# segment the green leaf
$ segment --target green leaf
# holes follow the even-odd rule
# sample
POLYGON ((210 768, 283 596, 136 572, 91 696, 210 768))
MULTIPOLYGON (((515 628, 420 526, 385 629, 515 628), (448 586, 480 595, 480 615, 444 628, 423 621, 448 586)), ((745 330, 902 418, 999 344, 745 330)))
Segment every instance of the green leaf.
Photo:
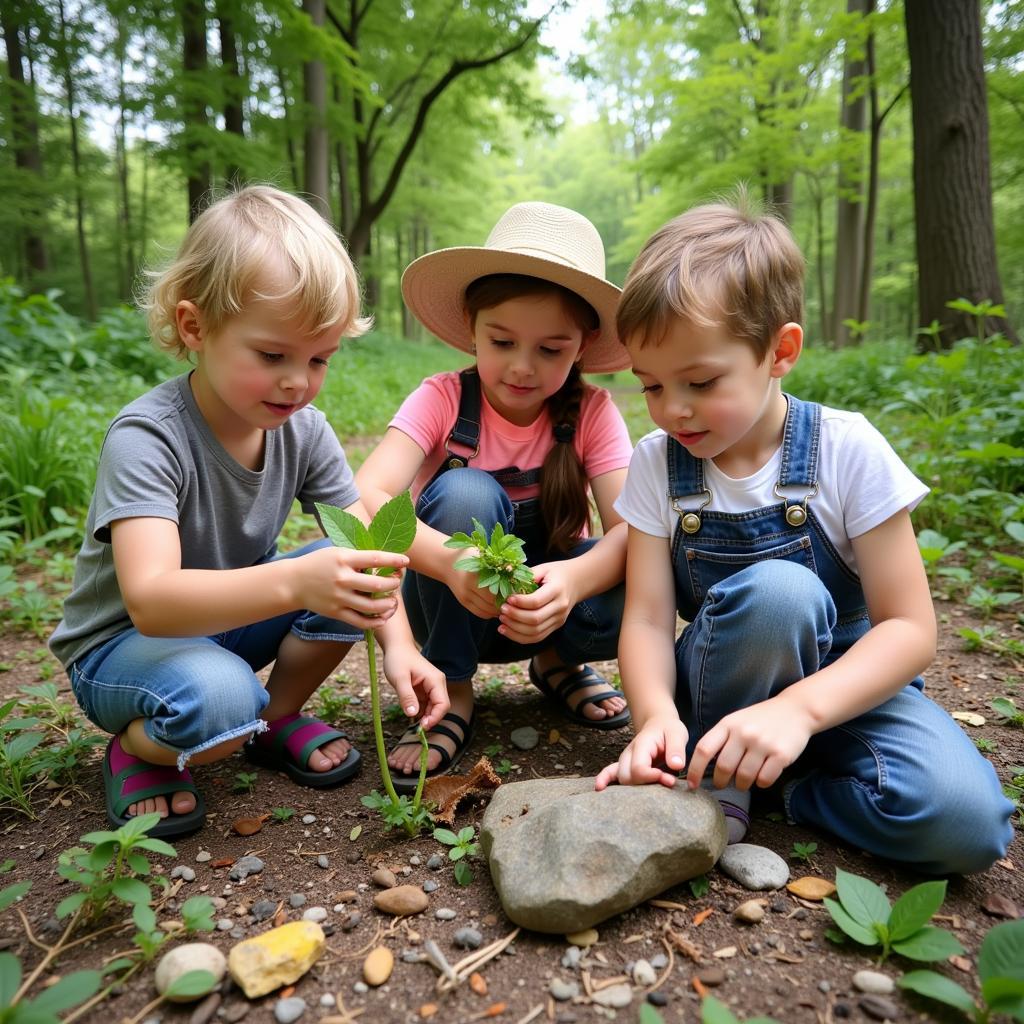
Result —
POLYGON ((177 855, 174 847, 164 841, 157 838, 151 838, 147 837, 134 843, 134 847, 143 849, 156 854, 173 857, 177 855))
POLYGON ((0 911, 5 909, 29 891, 32 885, 32 881, 25 881, 13 884, 0 890, 0 911))
POLYGON ((473 879, 472 871, 469 865, 466 861, 460 861, 455 865, 454 872, 455 881, 461 886, 467 886, 472 883, 473 879))
POLYGON ((135 924, 141 931, 148 932, 153 931, 156 927, 157 922, 156 915, 152 908, 146 903, 140 901, 134 903, 132 910, 132 918, 135 924))
POLYGON ((0 1008, 10 1006, 13 997, 21 982, 21 964, 13 954, 6 952, 0 952, 0 1008))
POLYGON ((463 858, 466 854, 466 850, 460 846, 456 846, 449 850, 449 858, 453 861, 457 861, 463 858))
POLYGON ((941 906, 945 897, 947 884, 944 879, 920 884, 907 891, 894 905, 889 922, 891 937, 894 942, 908 938, 929 921, 941 906))
POLYGON ((62 919, 76 911, 85 901, 88 896, 84 893, 77 893, 64 898, 56 907, 55 914, 58 919, 62 919))
POLYGON ((112 892, 119 898, 128 903, 135 904, 149 904, 151 897, 150 888, 140 880, 131 878, 117 878, 112 885, 112 892))
POLYGON ((843 908, 854 921, 869 928, 876 923, 886 924, 889 920, 890 912, 890 904, 883 891, 874 883, 867 879, 836 868, 836 887, 843 908))
POLYGON ((982 984, 982 994, 988 1006, 993 1006, 997 1003, 1024 998, 1024 981, 1016 979, 1003 977, 989 977, 982 984))
POLYGON ((444 845, 453 846, 458 843, 458 837, 450 830, 442 828, 435 828, 433 832, 433 838, 444 845))
POLYGON ((862 925, 851 917, 838 902, 826 897, 823 902, 836 924, 851 938, 863 945, 877 945, 879 941, 874 931, 862 925))
POLYGON ((448 540, 444 542, 443 546, 454 549, 473 547, 476 545, 470 536, 462 532, 455 532, 448 540))
POLYGON ((373 550, 373 544, 366 526, 354 515, 336 507, 317 502, 315 505, 325 532, 334 545, 343 548, 357 550, 373 550))
POLYGON ((32 1000, 33 1009, 45 1013, 55 1014, 87 1000, 97 992, 102 981, 101 972, 94 970, 80 970, 66 976, 32 1000))
POLYGON ((131 870, 141 875, 148 875, 151 870, 151 865, 148 859, 140 853, 132 852, 126 855, 125 860, 131 870))
POLYGON ((380 508, 370 524, 369 531, 374 547, 379 550, 398 553, 403 553, 412 545, 415 536, 417 523, 413 506, 409 492, 403 492, 390 500, 380 508))
POLYGON ((927 970, 916 970, 903 975, 898 982, 900 987, 957 1008, 968 1014, 972 1014, 975 1007, 972 997, 959 984, 936 972, 927 970))
POLYGON ((945 959, 949 956, 963 954, 964 949, 956 937, 943 929, 931 926, 925 926, 908 938, 891 944, 894 951, 910 959, 925 961, 935 961, 945 959))
POLYGON ((978 970, 984 991, 984 984, 987 979, 1001 977, 1024 981, 1024 919, 998 924, 988 931, 982 942, 978 959, 978 970))
POLYGON ((657 1011, 653 1005, 646 1003, 641 1005, 638 1020, 638 1024, 664 1024, 664 1019, 661 1014, 657 1011))
POLYGON ((185 973, 177 978, 168 986, 163 995, 168 998, 174 1000, 181 998, 196 997, 203 995, 210 991, 218 981, 210 971, 204 970, 194 970, 185 973))
POLYGON ((727 1007, 712 996, 706 996, 701 1005, 701 1016, 702 1024, 739 1024, 738 1020, 727 1007))

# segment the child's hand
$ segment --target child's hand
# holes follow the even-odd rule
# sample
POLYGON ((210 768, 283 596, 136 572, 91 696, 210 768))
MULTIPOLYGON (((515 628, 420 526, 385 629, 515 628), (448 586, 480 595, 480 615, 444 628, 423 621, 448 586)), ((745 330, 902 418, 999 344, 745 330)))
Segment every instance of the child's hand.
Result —
POLYGON ((498 617, 498 610, 494 595, 489 589, 480 587, 478 573, 454 568, 455 562, 478 553, 476 548, 464 548, 453 551, 452 563, 446 579, 443 580, 463 607, 472 614, 483 619, 492 619, 498 617))
POLYGON ((539 588, 531 594, 513 594, 506 600, 500 612, 501 624, 499 633, 520 644, 538 643, 564 624, 577 601, 572 584, 572 573, 567 562, 560 561, 542 564, 531 568, 539 588))
POLYGON ((418 724, 428 731, 441 720, 450 708, 446 679, 443 673, 419 653, 415 646, 408 644, 391 645, 384 653, 383 666, 385 675, 394 689, 404 712, 410 719, 420 716, 418 724))
POLYGON ((687 784, 692 790, 699 786, 709 763, 717 757, 713 778, 715 788, 723 788, 735 777, 734 786, 743 791, 754 785, 766 787, 777 781, 783 769, 795 761, 804 750, 812 733, 810 719, 791 703, 774 698, 726 715, 697 742, 687 773, 687 784))
POLYGON ((625 785, 639 785, 659 783, 668 787, 674 786, 677 772, 681 771, 685 764, 685 756, 688 731, 677 715, 651 716, 619 757, 618 761, 605 767, 596 777, 595 788, 599 792, 615 781, 625 785))
POLYGON ((380 551, 359 551, 335 547, 325 547, 293 560, 297 577, 298 607, 306 608, 319 614, 342 620, 361 629, 377 629, 395 613, 398 598, 393 593, 401 584, 401 573, 380 577, 366 574, 360 570, 387 566, 401 570, 408 565, 408 558, 403 554, 380 551), (377 598, 374 594, 386 595, 377 598))

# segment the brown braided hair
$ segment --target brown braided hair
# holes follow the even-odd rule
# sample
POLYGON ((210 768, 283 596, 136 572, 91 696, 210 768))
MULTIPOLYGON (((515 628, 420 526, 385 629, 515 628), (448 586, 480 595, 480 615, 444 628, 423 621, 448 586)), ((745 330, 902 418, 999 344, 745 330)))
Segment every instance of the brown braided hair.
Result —
MULTIPOLYGON (((566 554, 590 523, 590 508, 587 477, 573 442, 586 387, 578 363, 574 363, 562 387, 546 401, 556 441, 541 466, 540 504, 548 538, 548 551, 566 554)), ((466 288, 465 307, 473 327, 480 312, 516 298, 551 294, 560 297, 567 314, 585 335, 600 327, 599 317, 593 307, 573 291, 549 281, 525 275, 499 274, 478 278, 466 288)))

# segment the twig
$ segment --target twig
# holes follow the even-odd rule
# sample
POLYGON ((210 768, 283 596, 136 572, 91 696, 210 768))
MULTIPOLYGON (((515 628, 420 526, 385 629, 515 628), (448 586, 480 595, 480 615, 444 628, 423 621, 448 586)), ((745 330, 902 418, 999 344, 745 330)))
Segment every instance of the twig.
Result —
MULTIPOLYGON (((81 908, 79 908, 72 917, 62 936, 54 946, 49 947, 45 957, 27 977, 12 998, 10 1004, 12 1006, 16 1005, 24 996, 42 973, 65 949, 64 943, 72 932, 81 915, 81 908)), ((18 910, 27 928, 27 921, 19 906, 18 910)))
POLYGON ((447 978, 453 985, 458 983, 457 975, 449 962, 435 942, 428 938, 424 943, 424 951, 430 963, 447 978))
POLYGON ((662 935, 661 941, 668 955, 668 963, 663 973, 648 990, 648 992, 657 990, 667 979, 673 970, 674 962, 674 952, 671 944, 662 935))
POLYGON ((125 1019, 121 1024, 138 1024, 154 1009, 165 1001, 165 996, 161 994, 155 999, 142 1008, 134 1017, 125 1019))
POLYGON ((521 929, 517 926, 509 935, 492 943, 480 950, 476 951, 454 965, 453 969, 456 975, 456 982, 446 977, 439 978, 436 988, 441 993, 451 991, 458 984, 467 979, 471 973, 487 962, 500 954, 516 937, 521 929))
POLYGON ((64 1024, 70 1024, 107 997, 115 986, 122 984, 144 965, 145 961, 140 959, 124 974, 114 980, 105 988, 64 1018, 64 1024))
POLYGON ((541 1003, 532 1008, 528 1013, 517 1021, 516 1024, 528 1024, 543 1012, 545 1004, 541 1003))

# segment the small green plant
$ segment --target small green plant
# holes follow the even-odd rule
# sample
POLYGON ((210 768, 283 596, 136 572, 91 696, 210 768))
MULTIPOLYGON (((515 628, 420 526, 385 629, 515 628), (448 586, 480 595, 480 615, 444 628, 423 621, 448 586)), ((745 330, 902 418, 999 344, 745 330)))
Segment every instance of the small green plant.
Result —
POLYGON ((1024 727, 1024 710, 1018 709, 1014 700, 1008 697, 997 697, 990 702, 990 706, 1000 718, 1004 724, 1020 727, 1024 727))
POLYGON ((518 766, 509 759, 503 756, 498 763, 494 767, 495 772, 500 775, 505 775, 516 769, 518 766))
POLYGON ((803 862, 809 862, 816 851, 818 847, 816 842, 810 842, 804 843, 798 842, 794 842, 790 857, 803 862))
POLYGON ((1006 318, 1005 307, 1001 304, 995 304, 988 300, 983 300, 977 304, 963 298, 945 302, 947 308, 966 313, 975 318, 975 338, 980 349, 987 339, 986 322, 987 318, 1006 318))
POLYGON ((996 742, 983 737, 978 737, 974 739, 974 743, 977 749, 984 754, 996 752, 998 745, 996 742))
POLYGON ((937 576, 951 578, 960 583, 969 582, 972 578, 970 572, 965 567, 943 565, 939 564, 957 552, 967 547, 966 541, 951 542, 946 536, 932 529, 924 529, 917 536, 918 545, 929 579, 937 576))
POLYGON ((315 715, 329 724, 337 726, 343 721, 355 717, 350 709, 357 702, 353 697, 327 685, 322 685, 316 692, 314 700, 315 715))
POLYGON ((495 524, 489 540, 485 528, 477 519, 473 518, 474 530, 471 536, 458 531, 443 546, 455 549, 474 548, 476 553, 456 562, 454 568, 477 573, 479 587, 489 589, 494 595, 499 608, 513 593, 526 594, 538 589, 533 574, 527 565, 522 540, 514 535, 506 533, 500 522, 495 524))
POLYGON ((274 823, 284 823, 291 819, 295 813, 295 809, 284 807, 274 807, 271 811, 272 819, 274 823))
POLYGON ((475 856, 479 853, 479 845, 475 840, 475 829, 471 826, 465 826, 457 834, 445 828, 434 828, 433 837, 441 844, 450 847, 448 853, 449 859, 455 862, 454 877, 458 884, 465 886, 472 882, 473 874, 466 860, 475 856))
MULTIPOLYGON (((387 829, 400 825, 414 837, 431 823, 430 813, 422 802, 429 750, 426 734, 420 726, 417 731, 421 745, 420 770, 414 797, 397 794, 390 774, 384 740, 379 681, 377 671, 375 636, 373 630, 364 630, 368 658, 373 726, 380 770, 386 793, 382 795, 375 791, 361 798, 363 805, 380 813, 387 829)), ((377 512, 368 527, 356 517, 336 507, 317 502, 316 507, 325 531, 335 545, 352 550, 373 550, 404 553, 413 542, 416 530, 416 520, 410 494, 405 492, 385 503, 377 512)), ((376 570, 365 570, 368 574, 391 575, 395 571, 390 567, 381 567, 376 570)))
POLYGON ((710 890, 710 880, 706 874, 702 874, 689 880, 688 883, 692 896, 697 899, 700 899, 707 895, 710 890))
POLYGON ((980 979, 981 1001, 980 1007, 964 988, 945 976, 929 970, 914 971, 904 975, 898 982, 901 987, 958 1009, 976 1024, 987 1024, 994 1014, 1003 1014, 1017 1021, 1024 1021, 1024 919, 997 924, 984 936, 978 956, 978 971, 980 979))
POLYGON ((95 970, 82 970, 71 973, 32 999, 25 998, 26 986, 22 984, 22 971, 20 961, 12 954, 4 951, 0 956, 0 1024, 60 1024, 62 1012, 88 1000, 99 989, 102 979, 100 972, 95 970))
POLYGON ((949 931, 926 924, 941 906, 946 892, 947 881, 933 881, 920 884, 909 889, 893 906, 879 887, 868 879, 837 869, 836 883, 839 902, 826 897, 823 902, 841 931, 858 943, 867 946, 881 946, 879 963, 884 962, 891 953, 897 953, 910 959, 924 961, 939 960, 965 952, 959 941, 949 931))
POLYGON ((966 603, 979 611, 983 620, 987 621, 996 612, 1020 601, 1021 593, 1012 591, 995 591, 981 584, 974 584, 966 598, 966 603))
POLYGON ((243 792, 248 793, 252 793, 256 786, 259 777, 257 772, 243 772, 236 773, 232 786, 232 792, 238 793, 243 792))
MULTIPOLYGON (((705 996, 701 1005, 701 1018, 702 1024, 742 1024, 741 1020, 732 1013, 727 1006, 711 996, 705 996)), ((761 1017, 747 1019, 747 1024, 778 1024, 773 1018, 761 1017)))

